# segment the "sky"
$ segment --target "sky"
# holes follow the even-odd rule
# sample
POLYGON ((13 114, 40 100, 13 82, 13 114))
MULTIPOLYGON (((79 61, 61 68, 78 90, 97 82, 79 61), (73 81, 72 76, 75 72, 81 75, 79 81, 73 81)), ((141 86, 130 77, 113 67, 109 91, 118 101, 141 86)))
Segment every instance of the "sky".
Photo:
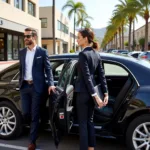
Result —
MULTIPOLYGON (((87 14, 93 18, 93 19, 95 19, 90 21, 93 28, 102 28, 108 26, 108 23, 112 15, 114 8, 115 10, 115 5, 119 4, 119 0, 73 0, 76 2, 81 1, 79 2, 83 2, 86 8, 86 10, 87 14)), ((56 10, 57 8, 60 12, 62 8, 67 1, 68 0, 55 0, 56 10)), ((39 0, 39 5, 42 6, 52 6, 52 0, 39 0)), ((138 17, 138 22, 135 23, 135 28, 137 29, 145 24, 144 20, 140 17, 138 17)), ((67 15, 68 9, 67 9, 63 11, 63 13, 67 18, 67 15)), ((70 21, 73 26, 73 17, 70 21)))

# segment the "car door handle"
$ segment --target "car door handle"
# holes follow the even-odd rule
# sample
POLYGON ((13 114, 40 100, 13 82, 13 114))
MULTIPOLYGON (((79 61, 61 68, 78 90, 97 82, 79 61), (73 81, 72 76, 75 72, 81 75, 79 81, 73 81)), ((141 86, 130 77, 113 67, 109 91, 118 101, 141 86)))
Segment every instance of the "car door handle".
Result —
POLYGON ((21 88, 16 88, 16 91, 19 91, 20 89, 21 88))

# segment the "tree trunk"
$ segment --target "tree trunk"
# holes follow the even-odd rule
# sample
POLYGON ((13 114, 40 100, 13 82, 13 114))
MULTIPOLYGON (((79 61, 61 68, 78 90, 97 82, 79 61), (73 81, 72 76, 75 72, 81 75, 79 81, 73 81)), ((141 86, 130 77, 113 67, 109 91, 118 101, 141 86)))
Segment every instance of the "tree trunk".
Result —
POLYGON ((122 24, 122 49, 124 49, 124 24, 122 24))
POLYGON ((135 20, 133 20, 133 50, 135 50, 135 42, 134 44, 135 38, 135 20))
POLYGON ((128 46, 129 51, 131 51, 131 29, 132 23, 132 19, 129 19, 129 33, 128 46))
POLYGON ((76 20, 75 16, 76 12, 74 14, 74 50, 76 53, 76 46, 75 41, 76 37, 75 32, 75 26, 76 20))
POLYGON ((121 27, 119 27, 119 48, 122 49, 121 40, 121 27))
POLYGON ((113 48, 113 38, 111 41, 111 47, 109 48, 113 48))
POLYGON ((52 12, 53 16, 52 19, 54 20, 52 21, 53 23, 52 22, 53 26, 52 24, 53 28, 52 26, 53 30, 53 53, 56 54, 55 41, 56 43, 55 38, 55 0, 53 0, 53 10, 52 8, 53 14, 52 12))
POLYGON ((144 20, 146 21, 145 30, 145 46, 144 51, 147 51, 148 49, 148 19, 144 20))
POLYGON ((116 49, 118 49, 117 38, 117 31, 115 35, 116 35, 116 49))
POLYGON ((116 45, 115 44, 116 39, 115 41, 115 33, 114 36, 114 43, 113 41, 114 45, 113 47, 115 50, 116 45))

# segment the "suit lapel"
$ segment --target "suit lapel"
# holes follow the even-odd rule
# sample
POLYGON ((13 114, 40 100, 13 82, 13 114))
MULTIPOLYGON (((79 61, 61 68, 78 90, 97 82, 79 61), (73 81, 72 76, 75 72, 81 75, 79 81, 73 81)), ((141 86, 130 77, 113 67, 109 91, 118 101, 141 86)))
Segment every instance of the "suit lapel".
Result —
POLYGON ((37 45, 36 50, 33 61, 33 67, 34 67, 36 60, 36 59, 38 56, 40 52, 40 49, 37 45))
POLYGON ((25 48, 23 52, 23 69, 25 72, 25 62, 26 58, 27 48, 25 48))

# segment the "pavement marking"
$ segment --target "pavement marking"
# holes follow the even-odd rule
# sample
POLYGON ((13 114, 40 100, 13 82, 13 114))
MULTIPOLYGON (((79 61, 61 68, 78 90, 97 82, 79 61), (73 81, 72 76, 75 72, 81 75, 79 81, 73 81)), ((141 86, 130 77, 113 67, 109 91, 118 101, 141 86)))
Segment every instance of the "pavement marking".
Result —
MULTIPOLYGON (((0 147, 10 148, 18 150, 27 150, 27 147, 18 146, 7 144, 0 143, 0 147)), ((35 149, 38 150, 43 150, 41 149, 35 149)))

